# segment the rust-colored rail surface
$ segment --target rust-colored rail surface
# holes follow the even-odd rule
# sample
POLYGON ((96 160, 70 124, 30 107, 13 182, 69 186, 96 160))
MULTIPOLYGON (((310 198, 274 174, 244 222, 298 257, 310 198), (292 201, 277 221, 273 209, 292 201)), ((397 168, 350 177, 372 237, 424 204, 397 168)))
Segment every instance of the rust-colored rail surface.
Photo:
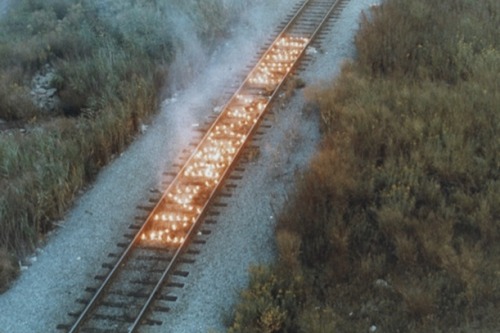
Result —
POLYGON ((282 83, 308 45, 309 38, 283 34, 271 46, 248 76, 244 83, 223 109, 186 163, 166 191, 148 218, 147 225, 140 237, 141 242, 157 246, 177 246, 185 242, 192 228, 200 218, 242 149, 247 139, 251 135, 273 98, 273 94, 282 83))
POLYGON ((256 130, 261 120, 288 76, 295 69, 310 43, 324 25, 340 1, 336 0, 307 0, 299 7, 273 42, 260 58, 207 131, 185 163, 158 200, 133 238, 105 276, 99 277, 102 281, 98 288, 86 290, 93 295, 87 300, 81 300, 85 308, 72 316, 77 317, 72 325, 59 325, 58 328, 71 332, 135 332, 141 324, 162 324, 145 318, 149 311, 169 311, 161 302, 169 300, 169 296, 160 292, 170 275, 178 273, 174 269, 181 255, 187 251, 190 241, 224 181, 229 174, 248 140, 256 130))

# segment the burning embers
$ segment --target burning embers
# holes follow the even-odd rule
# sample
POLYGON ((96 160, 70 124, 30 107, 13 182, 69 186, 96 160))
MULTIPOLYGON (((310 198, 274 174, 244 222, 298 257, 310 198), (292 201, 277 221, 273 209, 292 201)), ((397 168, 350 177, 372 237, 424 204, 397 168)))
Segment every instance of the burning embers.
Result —
POLYGON ((284 78, 290 70, 308 43, 308 39, 301 37, 282 37, 274 44, 259 63, 255 70, 251 74, 249 78, 250 83, 264 88, 273 92, 276 87, 284 78))
POLYGON ((269 103, 271 98, 261 94, 249 93, 253 89, 264 89, 268 92, 273 92, 284 79, 293 66, 308 43, 308 39, 301 37, 282 37, 274 43, 249 76, 245 84, 236 94, 221 113, 194 152, 164 194, 162 198, 148 219, 146 229, 141 236, 141 241, 147 244, 156 245, 180 245, 185 241, 189 232, 200 216, 249 135, 269 103))
POLYGON ((166 193, 152 216, 152 221, 150 222, 151 228, 146 232, 141 235, 141 240, 149 242, 172 244, 182 244, 185 240, 186 234, 191 225, 195 223, 197 218, 201 212, 201 209, 197 203, 204 197, 202 192, 203 186, 199 185, 185 185, 179 184, 166 193))

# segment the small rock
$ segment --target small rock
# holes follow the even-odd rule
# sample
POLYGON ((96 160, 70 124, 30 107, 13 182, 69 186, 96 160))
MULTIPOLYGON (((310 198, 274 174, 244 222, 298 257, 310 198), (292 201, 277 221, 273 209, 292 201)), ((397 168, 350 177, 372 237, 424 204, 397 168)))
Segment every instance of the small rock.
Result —
POLYGON ((54 96, 57 90, 58 89, 52 88, 48 89, 46 91, 46 96, 50 97, 54 96))
POLYGON ((46 73, 45 78, 45 82, 46 80, 47 84, 50 84, 53 80, 55 76, 55 74, 52 70, 51 72, 46 73))
POLYGON ((38 95, 45 95, 47 94, 47 90, 45 88, 39 87, 35 89, 35 93, 38 95))
POLYGON ((373 332, 372 333, 377 331, 377 327, 374 325, 372 325, 371 327, 370 325, 369 332, 373 332))
POLYGON ((171 97, 173 98, 167 99, 165 100, 164 103, 166 105, 175 103, 177 100, 177 98, 175 97, 171 97))
POLYGON ((55 75, 54 69, 50 65, 46 65, 33 77, 31 85, 32 88, 30 94, 32 98, 33 104, 42 111, 51 111, 55 110, 59 102, 57 95, 57 89, 51 86, 54 79, 55 75))
POLYGON ((375 284, 376 287, 387 289, 391 287, 390 286, 388 282, 382 279, 377 279, 374 284, 375 284))
POLYGON ((318 52, 316 48, 310 46, 310 48, 309 46, 306 50, 306 54, 308 55, 317 54, 318 52))

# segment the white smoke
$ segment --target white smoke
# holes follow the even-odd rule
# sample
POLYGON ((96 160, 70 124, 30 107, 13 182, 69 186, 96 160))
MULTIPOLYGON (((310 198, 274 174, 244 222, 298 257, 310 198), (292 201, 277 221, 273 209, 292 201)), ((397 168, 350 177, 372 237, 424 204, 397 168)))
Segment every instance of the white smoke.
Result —
POLYGON ((6 14, 8 9, 9 9, 10 5, 12 0, 0 0, 0 17, 6 14))
POLYGON ((175 57, 169 68, 168 79, 166 86, 170 91, 175 92, 185 88, 201 71, 208 58, 207 50, 203 47, 203 43, 199 38, 194 23, 187 13, 181 12, 178 8, 173 8, 169 13, 168 21, 169 19, 171 29, 169 32, 174 36, 175 57))

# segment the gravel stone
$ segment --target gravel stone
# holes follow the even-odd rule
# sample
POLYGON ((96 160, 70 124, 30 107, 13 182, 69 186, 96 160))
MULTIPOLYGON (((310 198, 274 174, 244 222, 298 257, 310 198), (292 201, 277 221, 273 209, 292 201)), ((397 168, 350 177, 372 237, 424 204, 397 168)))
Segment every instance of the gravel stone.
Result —
MULTIPOLYGON (((161 188, 162 175, 194 136, 195 124, 202 124, 213 112, 214 105, 209 102, 219 98, 226 82, 231 82, 236 74, 241 73, 266 38, 288 13, 289 0, 261 1, 249 8, 246 17, 233 31, 234 37, 221 48, 207 65, 207 69, 187 88, 163 103, 161 111, 143 134, 119 157, 102 170, 94 184, 80 196, 57 230, 48 236, 46 244, 9 290, 0 296, 0 332, 18 333, 35 332, 55 332, 58 324, 71 322, 67 312, 80 309, 75 299, 86 297, 85 287, 97 285, 93 277, 97 274, 108 253, 118 253, 116 244, 124 240, 123 236, 139 211, 135 207, 150 198, 150 188, 161 188)), ((206 237, 207 243, 199 247, 201 253, 196 256, 196 262, 185 267, 191 273, 181 281, 185 283, 185 288, 174 290, 179 299, 170 305, 172 310, 165 314, 154 314, 154 318, 165 321, 163 325, 144 329, 143 332, 216 332, 225 330, 224 323, 238 299, 238 292, 248 284, 248 265, 271 262, 274 258, 275 248, 273 231, 275 218, 293 187, 295 177, 306 167, 313 154, 320 139, 317 115, 303 113, 304 99, 302 90, 298 90, 286 104, 276 103, 274 120, 270 129, 266 129, 259 142, 259 154, 249 162, 243 165, 246 169, 232 197, 226 200, 229 206, 221 208, 215 225, 209 227, 212 233, 206 237)), ((308 86, 330 79, 337 74, 344 59, 354 56, 353 40, 361 10, 366 9, 372 4, 373 0, 351 0, 346 6, 305 71, 299 74, 308 86)))

